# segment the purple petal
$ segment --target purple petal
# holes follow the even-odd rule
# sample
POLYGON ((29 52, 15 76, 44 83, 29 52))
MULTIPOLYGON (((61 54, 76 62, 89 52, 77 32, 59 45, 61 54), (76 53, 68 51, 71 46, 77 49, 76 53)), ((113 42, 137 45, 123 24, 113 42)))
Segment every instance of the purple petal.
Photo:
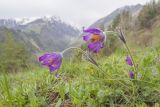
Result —
POLYGON ((45 54, 40 57, 39 56, 39 61, 44 65, 50 65, 51 61, 50 63, 51 59, 53 61, 56 56, 55 55, 57 54, 53 53, 48 53, 46 54, 45 54))
POLYGON ((58 54, 57 54, 55 58, 54 59, 53 64, 48 67, 50 67, 50 71, 58 70, 60 67, 62 63, 62 56, 58 54))
POLYGON ((39 60, 40 62, 50 55, 51 54, 47 53, 39 57, 39 60))
POLYGON ((56 70, 56 68, 51 66, 49 66, 50 73, 51 73, 56 70))
POLYGON ((103 46, 103 43, 101 42, 93 42, 89 44, 88 45, 89 50, 95 53, 98 53, 103 46))
POLYGON ((91 39, 92 35, 93 34, 86 34, 88 35, 83 36, 83 40, 88 41, 91 39))
POLYGON ((132 71, 129 72, 129 77, 132 78, 134 78, 134 72, 132 71))
POLYGON ((86 32, 94 34, 100 34, 102 31, 98 28, 87 28, 89 29, 85 29, 84 32, 86 32))
POLYGON ((130 56, 127 56, 126 61, 127 64, 131 66, 133 66, 132 60, 130 56))

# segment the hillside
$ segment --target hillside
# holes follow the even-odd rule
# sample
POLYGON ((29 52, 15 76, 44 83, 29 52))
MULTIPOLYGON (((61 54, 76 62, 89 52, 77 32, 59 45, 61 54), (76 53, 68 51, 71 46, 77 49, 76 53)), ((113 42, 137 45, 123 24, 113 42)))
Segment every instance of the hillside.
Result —
POLYGON ((77 37, 78 37, 79 33, 80 33, 79 30, 72 26, 62 21, 58 18, 54 17, 41 17, 43 18, 33 19, 22 19, 17 21, 16 19, 0 19, 0 38, 4 38, 5 36, 5 32, 3 31, 7 30, 11 32, 12 32, 13 37, 18 41, 25 44, 29 50, 30 51, 36 53, 34 52, 43 51, 59 51, 64 49, 69 46, 70 42, 77 37))
POLYGON ((124 11, 130 11, 128 12, 134 16, 137 16, 138 14, 141 10, 143 6, 140 4, 136 4, 138 5, 126 6, 122 7, 115 10, 108 15, 96 21, 96 22, 91 25, 91 26, 98 27, 102 25, 105 27, 107 27, 111 24, 114 19, 115 17, 116 19, 116 16, 120 14, 124 11))

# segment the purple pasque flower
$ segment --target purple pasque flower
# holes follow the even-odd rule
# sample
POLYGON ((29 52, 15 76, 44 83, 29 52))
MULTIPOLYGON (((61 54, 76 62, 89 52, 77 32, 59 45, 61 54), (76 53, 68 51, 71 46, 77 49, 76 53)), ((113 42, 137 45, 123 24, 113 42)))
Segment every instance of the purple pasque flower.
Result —
POLYGON ((131 66, 133 66, 133 64, 132 60, 130 56, 127 56, 126 59, 126 63, 131 66))
POLYGON ((102 30, 101 30, 97 28, 90 28, 83 30, 85 33, 89 33, 87 35, 83 36, 83 40, 87 42, 88 44, 88 49, 92 52, 97 53, 101 50, 100 49, 104 47, 104 44, 106 37, 102 30))
POLYGON ((39 57, 39 61, 43 64, 42 65, 48 66, 50 71, 50 73, 51 73, 56 70, 56 74, 57 76, 57 71, 60 67, 62 63, 62 54, 58 53, 47 53, 39 57))
POLYGON ((129 72, 129 77, 133 79, 134 77, 134 72, 132 71, 129 72))

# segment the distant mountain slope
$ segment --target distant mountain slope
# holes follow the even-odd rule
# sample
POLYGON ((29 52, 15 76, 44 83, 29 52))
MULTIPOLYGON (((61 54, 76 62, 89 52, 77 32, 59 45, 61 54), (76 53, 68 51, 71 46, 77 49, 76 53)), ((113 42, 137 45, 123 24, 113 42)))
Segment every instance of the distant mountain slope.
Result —
POLYGON ((108 27, 109 23, 110 25, 111 23, 116 16, 121 13, 125 10, 130 12, 133 16, 137 15, 139 13, 143 6, 139 4, 135 5, 129 6, 125 6, 117 9, 108 15, 100 19, 91 25, 92 26, 97 27, 103 25, 106 27, 108 27))
POLYGON ((63 22, 55 17, 42 17, 44 18, 33 19, 35 20, 23 19, 18 21, 13 19, 0 19, 0 39, 5 37, 5 35, 4 31, 7 31, 5 30, 12 32, 14 38, 19 41, 25 44, 30 51, 35 52, 39 50, 46 51, 59 51, 69 47, 70 42, 75 38, 78 37, 79 33, 80 33, 79 30, 70 25, 63 22))

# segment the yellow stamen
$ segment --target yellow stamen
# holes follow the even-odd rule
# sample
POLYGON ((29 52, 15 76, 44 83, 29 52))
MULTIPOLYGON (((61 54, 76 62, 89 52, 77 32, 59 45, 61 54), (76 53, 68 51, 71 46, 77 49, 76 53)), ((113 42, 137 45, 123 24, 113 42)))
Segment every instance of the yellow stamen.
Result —
POLYGON ((51 57, 49 60, 49 64, 52 65, 53 63, 53 59, 51 57))
POLYGON ((91 41, 94 42, 100 41, 101 37, 99 35, 93 34, 91 38, 91 41))

